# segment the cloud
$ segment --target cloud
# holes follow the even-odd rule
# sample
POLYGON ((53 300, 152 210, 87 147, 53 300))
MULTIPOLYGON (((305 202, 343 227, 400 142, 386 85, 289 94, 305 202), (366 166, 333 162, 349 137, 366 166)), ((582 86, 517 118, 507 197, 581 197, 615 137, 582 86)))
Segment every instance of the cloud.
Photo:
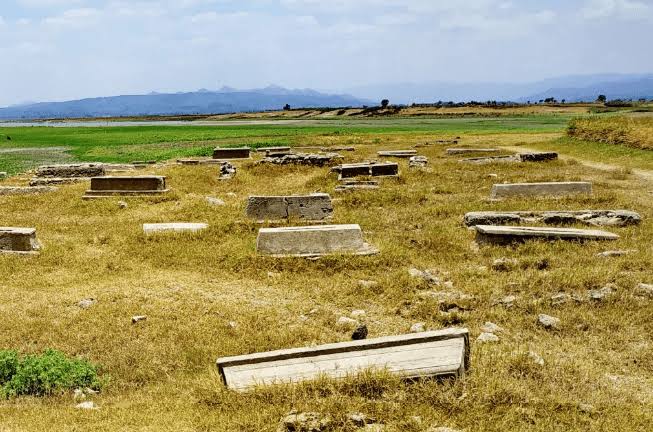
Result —
POLYGON ((17 0, 18 4, 25 7, 32 8, 58 7, 71 7, 83 4, 86 0, 17 0))
POLYGON ((101 11, 93 8, 81 8, 75 9, 68 10, 59 15, 45 18, 43 20, 44 24, 63 27, 81 27, 93 24, 94 19, 101 15, 101 11))
POLYGON ((639 1, 631 0, 589 0, 581 12, 582 16, 587 19, 600 19, 609 18, 632 19, 644 19, 651 18, 653 11, 650 5, 639 1))

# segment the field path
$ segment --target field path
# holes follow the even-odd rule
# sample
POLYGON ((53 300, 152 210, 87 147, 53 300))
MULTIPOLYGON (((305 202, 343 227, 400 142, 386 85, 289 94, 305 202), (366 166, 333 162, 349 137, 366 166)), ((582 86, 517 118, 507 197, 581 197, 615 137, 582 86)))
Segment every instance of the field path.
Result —
MULTIPOLYGON (((573 159, 585 166, 604 171, 612 171, 626 168, 622 166, 610 164, 582 159, 575 157, 567 156, 563 154, 559 154, 560 159, 565 160, 573 159)), ((648 170, 632 168, 629 172, 647 181, 653 182, 653 170, 648 170)), ((531 149, 520 146, 499 146, 502 148, 509 151, 520 152, 535 152, 533 153, 541 152, 541 150, 531 149)))

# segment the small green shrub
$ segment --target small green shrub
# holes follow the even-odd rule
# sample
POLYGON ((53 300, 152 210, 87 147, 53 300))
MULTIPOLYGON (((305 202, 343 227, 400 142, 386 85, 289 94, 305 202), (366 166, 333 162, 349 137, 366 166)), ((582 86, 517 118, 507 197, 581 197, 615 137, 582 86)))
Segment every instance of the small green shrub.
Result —
POLYGON ((4 398, 25 395, 45 396, 63 392, 63 391, 75 388, 90 388, 98 391, 103 385, 104 381, 98 377, 98 370, 97 366, 85 360, 67 358, 63 353, 53 350, 49 350, 40 355, 26 355, 21 358, 16 351, 0 350, 0 396, 4 398))

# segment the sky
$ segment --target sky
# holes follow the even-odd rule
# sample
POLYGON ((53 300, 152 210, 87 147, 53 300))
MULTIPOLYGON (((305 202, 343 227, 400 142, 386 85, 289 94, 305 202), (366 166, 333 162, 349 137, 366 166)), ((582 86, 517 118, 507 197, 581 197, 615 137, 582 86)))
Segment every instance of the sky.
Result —
POLYGON ((238 88, 255 88, 275 84, 287 87, 339 91, 368 84, 445 81, 466 82, 525 82, 563 75, 603 73, 653 73, 653 0, 135 0, 0 0, 0 106, 33 101, 51 101, 123 94, 187 91, 203 88, 217 89, 225 85, 238 88))

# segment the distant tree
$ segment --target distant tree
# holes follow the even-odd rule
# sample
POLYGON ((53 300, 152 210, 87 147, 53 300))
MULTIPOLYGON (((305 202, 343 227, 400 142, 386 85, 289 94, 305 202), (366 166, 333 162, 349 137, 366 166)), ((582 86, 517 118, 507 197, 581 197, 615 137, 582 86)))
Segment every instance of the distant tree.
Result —
POLYGON ((545 103, 555 103, 556 101, 556 99, 552 97, 549 97, 544 100, 545 103))
POLYGON ((8 135, 7 134, 6 138, 9 142, 10 141, 13 139, 8 135))
POLYGON ((607 96, 602 94, 597 97, 597 102, 604 103, 607 101, 607 96))
POLYGON ((283 110, 288 111, 292 108, 289 106, 291 105, 287 104, 283 107, 283 110))
POLYGON ((567 103, 566 102, 566 99, 562 99, 561 102, 563 104, 567 103))
POLYGON ((381 102, 382 109, 383 108, 387 108, 389 104, 389 100, 387 99, 383 99, 381 102))

